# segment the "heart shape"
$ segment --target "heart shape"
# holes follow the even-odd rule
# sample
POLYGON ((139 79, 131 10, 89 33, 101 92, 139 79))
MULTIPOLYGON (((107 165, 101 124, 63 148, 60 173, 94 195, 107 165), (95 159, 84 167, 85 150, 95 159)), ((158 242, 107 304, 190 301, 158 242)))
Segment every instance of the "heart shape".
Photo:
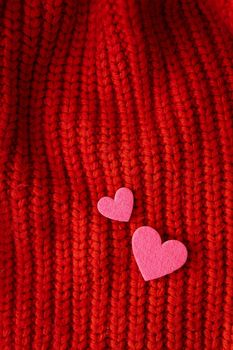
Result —
POLYGON ((106 217, 115 220, 119 221, 128 222, 130 218, 132 212, 134 199, 132 191, 127 188, 123 187, 119 189, 118 189, 115 195, 114 199, 113 199, 109 197, 103 197, 98 201, 97 206, 98 209, 101 214, 106 217))
POLYGON ((135 258, 139 268, 145 281, 156 279, 163 276, 171 273, 178 269, 186 262, 188 254, 187 250, 184 244, 179 241, 175 240, 169 240, 163 243, 162 244, 160 236, 157 231, 152 228, 148 226, 142 226, 135 231, 132 238, 132 247, 135 258))

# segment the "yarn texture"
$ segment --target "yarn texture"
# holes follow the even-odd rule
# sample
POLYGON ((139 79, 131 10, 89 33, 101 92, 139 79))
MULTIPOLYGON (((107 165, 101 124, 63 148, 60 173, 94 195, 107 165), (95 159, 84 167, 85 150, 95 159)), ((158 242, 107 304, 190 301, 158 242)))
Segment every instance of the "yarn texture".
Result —
POLYGON ((184 350, 233 350, 233 77, 233 1, 170 0, 7 0, 0 2, 0 292, 0 350, 7 350, 184 350), (180 240, 188 249, 188 260, 182 268, 171 274, 153 281, 144 282, 132 253, 132 233, 141 226, 152 226, 160 235, 162 240, 180 240), (130 222, 119 222, 107 219, 97 211, 97 202, 104 196, 113 197, 119 187, 126 187, 133 191, 135 202, 130 222))

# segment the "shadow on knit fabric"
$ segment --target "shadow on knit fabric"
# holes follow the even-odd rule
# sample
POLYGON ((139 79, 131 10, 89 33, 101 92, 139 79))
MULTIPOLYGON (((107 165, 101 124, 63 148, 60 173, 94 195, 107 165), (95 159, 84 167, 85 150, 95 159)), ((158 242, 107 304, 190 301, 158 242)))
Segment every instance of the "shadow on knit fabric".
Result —
POLYGON ((230 350, 233 346, 233 119, 233 29, 232 1, 221 1, 173 0, 7 0, 0 3, 0 210, 0 350, 106 350, 230 350), (190 256, 184 267, 170 275, 150 282, 144 282, 132 254, 131 239, 133 232, 141 225, 151 226, 158 231, 163 241, 170 239, 181 240, 187 247, 190 256), (119 187, 127 187, 133 191, 135 202, 133 213, 129 223, 111 221, 99 214, 96 205, 101 196, 112 196, 119 187))

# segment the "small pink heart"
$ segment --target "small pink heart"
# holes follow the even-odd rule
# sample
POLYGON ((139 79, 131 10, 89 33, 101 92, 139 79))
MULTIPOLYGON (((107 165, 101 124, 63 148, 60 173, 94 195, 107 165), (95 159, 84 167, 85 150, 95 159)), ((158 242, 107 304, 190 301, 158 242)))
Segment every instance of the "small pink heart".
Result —
POLYGON ((139 268, 145 281, 156 279, 163 276, 171 273, 180 268, 186 262, 188 254, 187 250, 184 244, 179 241, 175 240, 168 240, 162 244, 160 236, 157 231, 152 228, 148 226, 142 226, 135 231, 132 238, 132 247, 135 258, 139 268))
POLYGON ((132 212, 134 199, 133 197, 133 193, 127 188, 123 187, 119 189, 118 189, 115 195, 114 199, 113 199, 109 197, 103 197, 98 201, 97 206, 98 209, 101 214, 106 217, 115 220, 119 221, 128 222, 130 218, 132 212))

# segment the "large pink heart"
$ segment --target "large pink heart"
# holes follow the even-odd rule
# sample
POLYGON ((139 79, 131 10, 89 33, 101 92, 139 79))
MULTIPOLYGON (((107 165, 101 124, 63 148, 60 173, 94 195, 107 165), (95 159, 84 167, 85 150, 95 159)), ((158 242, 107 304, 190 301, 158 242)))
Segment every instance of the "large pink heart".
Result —
POLYGON ((113 199, 109 197, 102 197, 98 202, 97 207, 100 213, 104 216, 111 219, 119 221, 128 222, 130 218, 132 212, 134 199, 133 197, 133 193, 127 188, 123 187, 119 189, 118 189, 115 195, 114 199, 113 199))
POLYGON ((186 262, 188 253, 186 248, 184 244, 179 241, 175 240, 168 240, 162 244, 160 236, 157 231, 152 228, 148 226, 142 226, 135 231, 133 235, 132 242, 132 247, 135 258, 139 268, 145 281, 155 279, 171 273, 178 269, 186 262))

